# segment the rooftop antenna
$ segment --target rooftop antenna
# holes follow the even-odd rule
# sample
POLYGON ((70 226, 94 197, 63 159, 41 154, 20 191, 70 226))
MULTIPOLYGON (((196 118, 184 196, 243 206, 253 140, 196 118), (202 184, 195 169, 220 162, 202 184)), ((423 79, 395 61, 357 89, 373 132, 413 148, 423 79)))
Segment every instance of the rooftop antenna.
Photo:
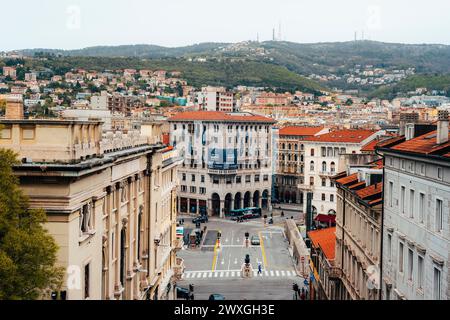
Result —
POLYGON ((275 28, 273 28, 273 36, 272 40, 275 41, 275 28))
POLYGON ((357 31, 355 31, 354 34, 354 40, 356 43, 357 39, 357 31))
POLYGON ((257 33, 257 41, 259 44, 259 33, 257 33))

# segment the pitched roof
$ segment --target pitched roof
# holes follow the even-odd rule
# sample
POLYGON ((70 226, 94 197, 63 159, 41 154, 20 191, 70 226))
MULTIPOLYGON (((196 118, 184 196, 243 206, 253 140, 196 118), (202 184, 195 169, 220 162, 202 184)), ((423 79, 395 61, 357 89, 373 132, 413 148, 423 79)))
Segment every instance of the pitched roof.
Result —
POLYGON ((383 184, 381 182, 369 186, 367 187, 356 191, 356 193, 360 198, 364 200, 364 199, 372 196, 378 194, 380 194, 382 191, 383 184))
POLYGON ((344 185, 352 183, 356 181, 357 183, 358 179, 358 174, 356 173, 353 174, 348 176, 346 176, 335 181, 338 183, 344 185))
POLYGON ((436 130, 415 138, 414 138, 391 147, 392 150, 402 151, 420 154, 429 155, 441 155, 445 157, 449 157, 448 152, 450 149, 450 130, 449 133, 449 140, 445 143, 438 145, 436 139, 437 132, 436 130))
POLYGON ((363 152, 370 152, 375 151, 375 147, 380 141, 376 139, 374 139, 362 147, 361 150, 363 152))
POLYGON ((228 113, 220 111, 183 111, 185 112, 180 112, 169 119, 169 121, 213 121, 236 122, 256 122, 275 123, 274 120, 266 117, 246 112, 244 113, 228 113))
POLYGON ((335 233, 336 231, 336 227, 329 228, 318 230, 311 231, 307 234, 311 240, 314 247, 319 248, 320 247, 323 253, 327 259, 332 260, 335 258, 335 251, 336 237, 335 233))
POLYGON ((353 129, 346 129, 344 130, 339 130, 316 136, 306 138, 305 140, 309 141, 326 142, 338 142, 355 143, 359 143, 363 141, 377 132, 377 131, 373 130, 353 129))
POLYGON ((279 131, 279 135, 298 136, 313 136, 325 128, 323 127, 316 127, 296 126, 286 126, 288 127, 281 128, 279 131))

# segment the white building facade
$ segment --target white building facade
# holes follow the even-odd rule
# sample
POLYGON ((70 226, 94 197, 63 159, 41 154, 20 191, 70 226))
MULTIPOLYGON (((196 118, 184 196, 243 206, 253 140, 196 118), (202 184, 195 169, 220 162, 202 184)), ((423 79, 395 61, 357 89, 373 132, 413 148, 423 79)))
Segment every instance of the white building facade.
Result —
POLYGON ((450 241, 449 230, 450 192, 450 144, 448 140, 448 112, 446 118, 447 126, 445 130, 446 141, 436 142, 439 130, 402 142, 394 147, 380 149, 385 159, 385 171, 384 186, 385 190, 384 205, 382 285, 382 298, 388 300, 403 299, 424 300, 445 300, 450 298, 449 275, 450 241))
POLYGON ((303 143, 304 153, 304 182, 299 187, 304 198, 303 203, 303 212, 306 212, 307 200, 307 193, 313 192, 312 207, 313 214, 336 214, 336 188, 334 183, 331 178, 339 172, 341 165, 340 161, 344 161, 342 156, 346 154, 360 154, 362 147, 383 133, 382 131, 360 130, 336 130, 328 133, 313 137, 307 137, 303 143))
POLYGON ((230 113, 211 111, 182 112, 169 120, 170 126, 170 143, 178 150, 185 163, 179 168, 178 210, 182 213, 197 214, 225 217, 230 210, 253 207, 269 208, 271 200, 272 172, 272 128, 274 120, 248 113, 230 113))

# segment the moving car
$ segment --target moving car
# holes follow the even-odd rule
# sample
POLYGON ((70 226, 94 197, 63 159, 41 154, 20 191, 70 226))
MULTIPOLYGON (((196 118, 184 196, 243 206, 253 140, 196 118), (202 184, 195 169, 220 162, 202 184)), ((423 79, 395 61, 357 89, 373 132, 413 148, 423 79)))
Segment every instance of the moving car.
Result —
POLYGON ((260 238, 257 236, 255 235, 251 237, 251 244, 254 245, 260 245, 260 238))
POLYGON ((212 294, 209 296, 209 300, 225 300, 225 297, 223 295, 217 294, 212 294))

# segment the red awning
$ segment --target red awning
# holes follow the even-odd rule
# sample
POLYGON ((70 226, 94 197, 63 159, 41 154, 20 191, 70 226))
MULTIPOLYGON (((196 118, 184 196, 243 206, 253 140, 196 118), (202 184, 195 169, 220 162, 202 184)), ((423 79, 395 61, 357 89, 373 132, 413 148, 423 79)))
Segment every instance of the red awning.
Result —
POLYGON ((336 216, 334 215, 328 215, 320 214, 316 216, 314 220, 319 222, 326 223, 335 223, 336 216))

